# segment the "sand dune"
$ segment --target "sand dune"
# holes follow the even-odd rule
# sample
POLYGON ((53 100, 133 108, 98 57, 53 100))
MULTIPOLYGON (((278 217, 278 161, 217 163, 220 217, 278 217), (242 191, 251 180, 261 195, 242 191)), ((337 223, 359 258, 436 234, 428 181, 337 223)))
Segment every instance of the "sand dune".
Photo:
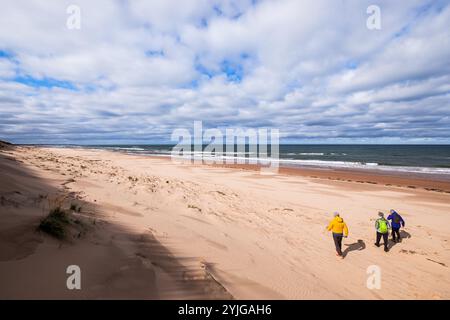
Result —
POLYGON ((0 298, 223 298, 252 299, 450 299, 449 268, 450 264, 449 223, 450 195, 446 193, 373 184, 312 178, 283 172, 278 175, 260 175, 258 171, 174 163, 166 159, 132 155, 96 150, 18 147, 1 151, 0 262, 0 298), (61 195, 68 196, 63 202, 67 209, 74 203, 83 209, 73 214, 87 230, 74 229, 69 240, 59 241, 35 230, 40 220, 48 213, 49 200, 61 195), (374 220, 379 209, 385 211, 395 207, 407 222, 403 243, 393 245, 389 254, 374 246, 374 220), (335 258, 331 235, 324 231, 333 211, 340 211, 349 226, 351 236, 344 240, 345 260, 335 258), (79 291, 68 291, 65 286, 67 264, 81 265, 84 287, 79 291), (367 269, 369 265, 379 265, 382 271, 382 286, 379 291, 366 288, 367 269))
MULTIPOLYGON (((113 218, 116 212, 126 215, 138 213, 117 207, 113 208, 114 213, 110 213, 111 206, 99 206, 94 202, 90 203, 83 200, 82 192, 71 191, 68 185, 75 179, 67 179, 46 165, 38 164, 45 172, 24 165, 14 157, 16 151, 9 156, 0 155, 1 196, 0 211, 0 299, 32 298, 89 298, 96 299, 100 298, 181 299, 227 299, 232 296, 211 277, 205 268, 196 259, 189 257, 176 257, 155 238, 150 230, 139 230, 128 228, 128 224, 113 218), (37 231, 38 225, 58 198, 63 199, 62 206, 69 212, 71 204, 75 204, 81 211, 72 213, 73 217, 82 222, 82 234, 75 230, 62 242, 37 231), (69 291, 66 286, 66 267, 73 264, 80 266, 82 273, 82 290, 69 291)), ((44 158, 38 156, 36 160, 42 163, 44 158)), ((27 154, 26 150, 20 150, 19 154, 27 154)))

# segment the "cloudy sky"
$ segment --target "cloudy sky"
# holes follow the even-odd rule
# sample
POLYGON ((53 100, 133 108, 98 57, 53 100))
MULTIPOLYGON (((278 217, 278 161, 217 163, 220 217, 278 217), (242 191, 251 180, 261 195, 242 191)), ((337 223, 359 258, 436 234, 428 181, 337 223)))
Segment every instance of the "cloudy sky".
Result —
POLYGON ((450 143, 450 1, 409 1, 355 0, 351 1, 251 0, 149 0, 145 1, 109 0, 37 0, 2 1, 0 12, 0 138, 19 143, 168 143, 174 128, 193 128, 193 120, 202 120, 204 127, 276 128, 280 130, 283 142, 317 143, 450 143), (367 7, 373 4, 381 8, 381 30, 367 29, 367 7), (80 29, 67 28, 75 26, 70 4, 80 7, 80 29))

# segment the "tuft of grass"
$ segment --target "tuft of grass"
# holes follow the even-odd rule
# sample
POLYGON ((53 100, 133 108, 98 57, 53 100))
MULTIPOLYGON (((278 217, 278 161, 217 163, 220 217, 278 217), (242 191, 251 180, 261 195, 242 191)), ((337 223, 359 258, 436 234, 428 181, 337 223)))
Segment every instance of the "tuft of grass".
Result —
POLYGON ((77 206, 76 204, 72 203, 71 202, 70 209, 71 211, 80 213, 82 208, 81 206, 77 206))
POLYGON ((57 207, 51 210, 47 217, 44 218, 39 225, 38 229, 46 233, 59 239, 64 239, 66 235, 66 229, 70 222, 69 218, 66 212, 57 207))

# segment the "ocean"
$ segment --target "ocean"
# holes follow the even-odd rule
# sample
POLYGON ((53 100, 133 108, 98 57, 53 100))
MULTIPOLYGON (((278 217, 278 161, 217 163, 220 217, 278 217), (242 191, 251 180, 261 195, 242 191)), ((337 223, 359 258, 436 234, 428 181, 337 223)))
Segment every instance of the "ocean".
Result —
MULTIPOLYGON (((279 159, 280 165, 288 166, 309 167, 346 168, 350 169, 355 168, 359 169, 392 171, 418 173, 425 173, 441 175, 450 175, 450 145, 331 145, 303 145, 285 144, 279 146, 279 159)), ((64 147, 78 147, 110 150, 134 154, 157 156, 170 156, 173 145, 155 145, 108 145, 72 146, 64 145, 64 147)), ((249 151, 248 145, 245 152, 236 153, 237 147, 235 146, 235 152, 227 152, 226 157, 256 158, 256 154, 249 151)))

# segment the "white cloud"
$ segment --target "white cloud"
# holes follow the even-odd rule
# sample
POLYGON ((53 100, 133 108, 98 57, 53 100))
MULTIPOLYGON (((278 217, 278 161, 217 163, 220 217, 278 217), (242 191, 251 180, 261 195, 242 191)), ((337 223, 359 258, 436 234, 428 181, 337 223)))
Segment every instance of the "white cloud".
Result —
POLYGON ((18 1, 3 3, 0 21, 0 137, 19 142, 63 142, 92 141, 119 142, 123 139, 141 141, 168 141, 172 129, 176 127, 191 127, 193 120, 202 120, 209 126, 271 126, 280 128, 284 137, 293 139, 316 138, 349 138, 359 142, 368 139, 417 139, 433 137, 438 140, 450 141, 449 68, 450 44, 450 5, 445 1, 411 1, 405 2, 379 1, 382 17, 382 29, 374 32, 366 28, 368 1, 337 2, 333 1, 215 1, 200 0, 178 1, 78 1, 81 11, 81 30, 66 29, 67 7, 72 1, 18 1), (432 124, 435 130, 426 132, 432 124))

